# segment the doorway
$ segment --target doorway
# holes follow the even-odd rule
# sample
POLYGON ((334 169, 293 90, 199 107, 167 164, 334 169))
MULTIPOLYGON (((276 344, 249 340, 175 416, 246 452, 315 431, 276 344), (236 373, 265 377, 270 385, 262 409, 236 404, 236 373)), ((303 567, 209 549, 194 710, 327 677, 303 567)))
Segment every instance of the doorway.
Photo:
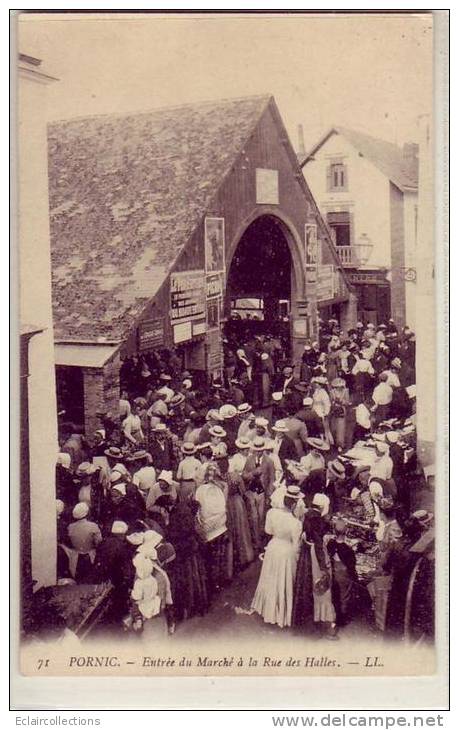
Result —
POLYGON ((226 314, 225 335, 231 340, 242 343, 255 335, 270 335, 280 339, 285 353, 290 354, 290 312, 292 289, 292 260, 289 245, 280 220, 271 215, 264 215, 252 222, 245 231, 238 244, 231 262, 227 280, 226 297, 226 314))

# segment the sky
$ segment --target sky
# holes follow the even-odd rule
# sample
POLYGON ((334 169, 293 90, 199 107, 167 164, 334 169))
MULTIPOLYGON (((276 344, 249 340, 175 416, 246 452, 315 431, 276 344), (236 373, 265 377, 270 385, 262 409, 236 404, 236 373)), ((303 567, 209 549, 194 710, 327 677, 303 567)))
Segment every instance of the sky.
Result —
POLYGON ((238 16, 167 16, 24 14, 18 18, 18 51, 42 58, 43 68, 61 80, 48 88, 48 114, 50 119, 64 119, 85 115, 139 111, 197 101, 270 93, 274 96, 295 149, 298 145, 298 123, 303 125, 307 150, 333 125, 347 126, 398 143, 417 139, 417 118, 431 111, 432 83, 432 16, 415 14, 238 16))

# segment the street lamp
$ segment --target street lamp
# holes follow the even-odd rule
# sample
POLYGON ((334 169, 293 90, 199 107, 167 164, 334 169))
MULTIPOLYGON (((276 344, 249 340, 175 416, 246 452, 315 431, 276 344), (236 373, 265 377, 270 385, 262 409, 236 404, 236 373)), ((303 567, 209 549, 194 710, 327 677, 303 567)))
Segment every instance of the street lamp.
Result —
POLYGON ((364 233, 358 238, 358 243, 354 245, 354 253, 356 261, 358 266, 362 266, 366 264, 370 257, 371 253, 373 249, 373 245, 370 240, 368 236, 364 233))

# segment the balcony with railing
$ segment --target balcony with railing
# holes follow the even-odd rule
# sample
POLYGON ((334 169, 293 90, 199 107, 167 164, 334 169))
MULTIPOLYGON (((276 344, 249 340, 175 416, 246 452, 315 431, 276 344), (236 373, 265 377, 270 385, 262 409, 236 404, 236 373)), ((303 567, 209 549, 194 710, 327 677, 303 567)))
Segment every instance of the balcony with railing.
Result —
POLYGON ((335 249, 339 257, 341 264, 345 267, 352 267, 354 268, 358 266, 358 263, 353 246, 336 246, 335 249))
POLYGON ((341 263, 344 268, 357 268, 366 264, 371 253, 373 246, 366 243, 361 244, 357 244, 346 246, 335 245, 335 248, 341 263))

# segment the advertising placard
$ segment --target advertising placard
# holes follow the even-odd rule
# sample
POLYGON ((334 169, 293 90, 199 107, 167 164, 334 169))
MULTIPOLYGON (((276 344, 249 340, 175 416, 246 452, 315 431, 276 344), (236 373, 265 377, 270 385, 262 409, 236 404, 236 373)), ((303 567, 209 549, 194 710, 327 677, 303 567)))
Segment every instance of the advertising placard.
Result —
POLYGON ((202 319, 205 315, 205 276, 202 270, 171 273, 170 281, 171 313, 171 322, 183 319, 191 320, 202 319))

